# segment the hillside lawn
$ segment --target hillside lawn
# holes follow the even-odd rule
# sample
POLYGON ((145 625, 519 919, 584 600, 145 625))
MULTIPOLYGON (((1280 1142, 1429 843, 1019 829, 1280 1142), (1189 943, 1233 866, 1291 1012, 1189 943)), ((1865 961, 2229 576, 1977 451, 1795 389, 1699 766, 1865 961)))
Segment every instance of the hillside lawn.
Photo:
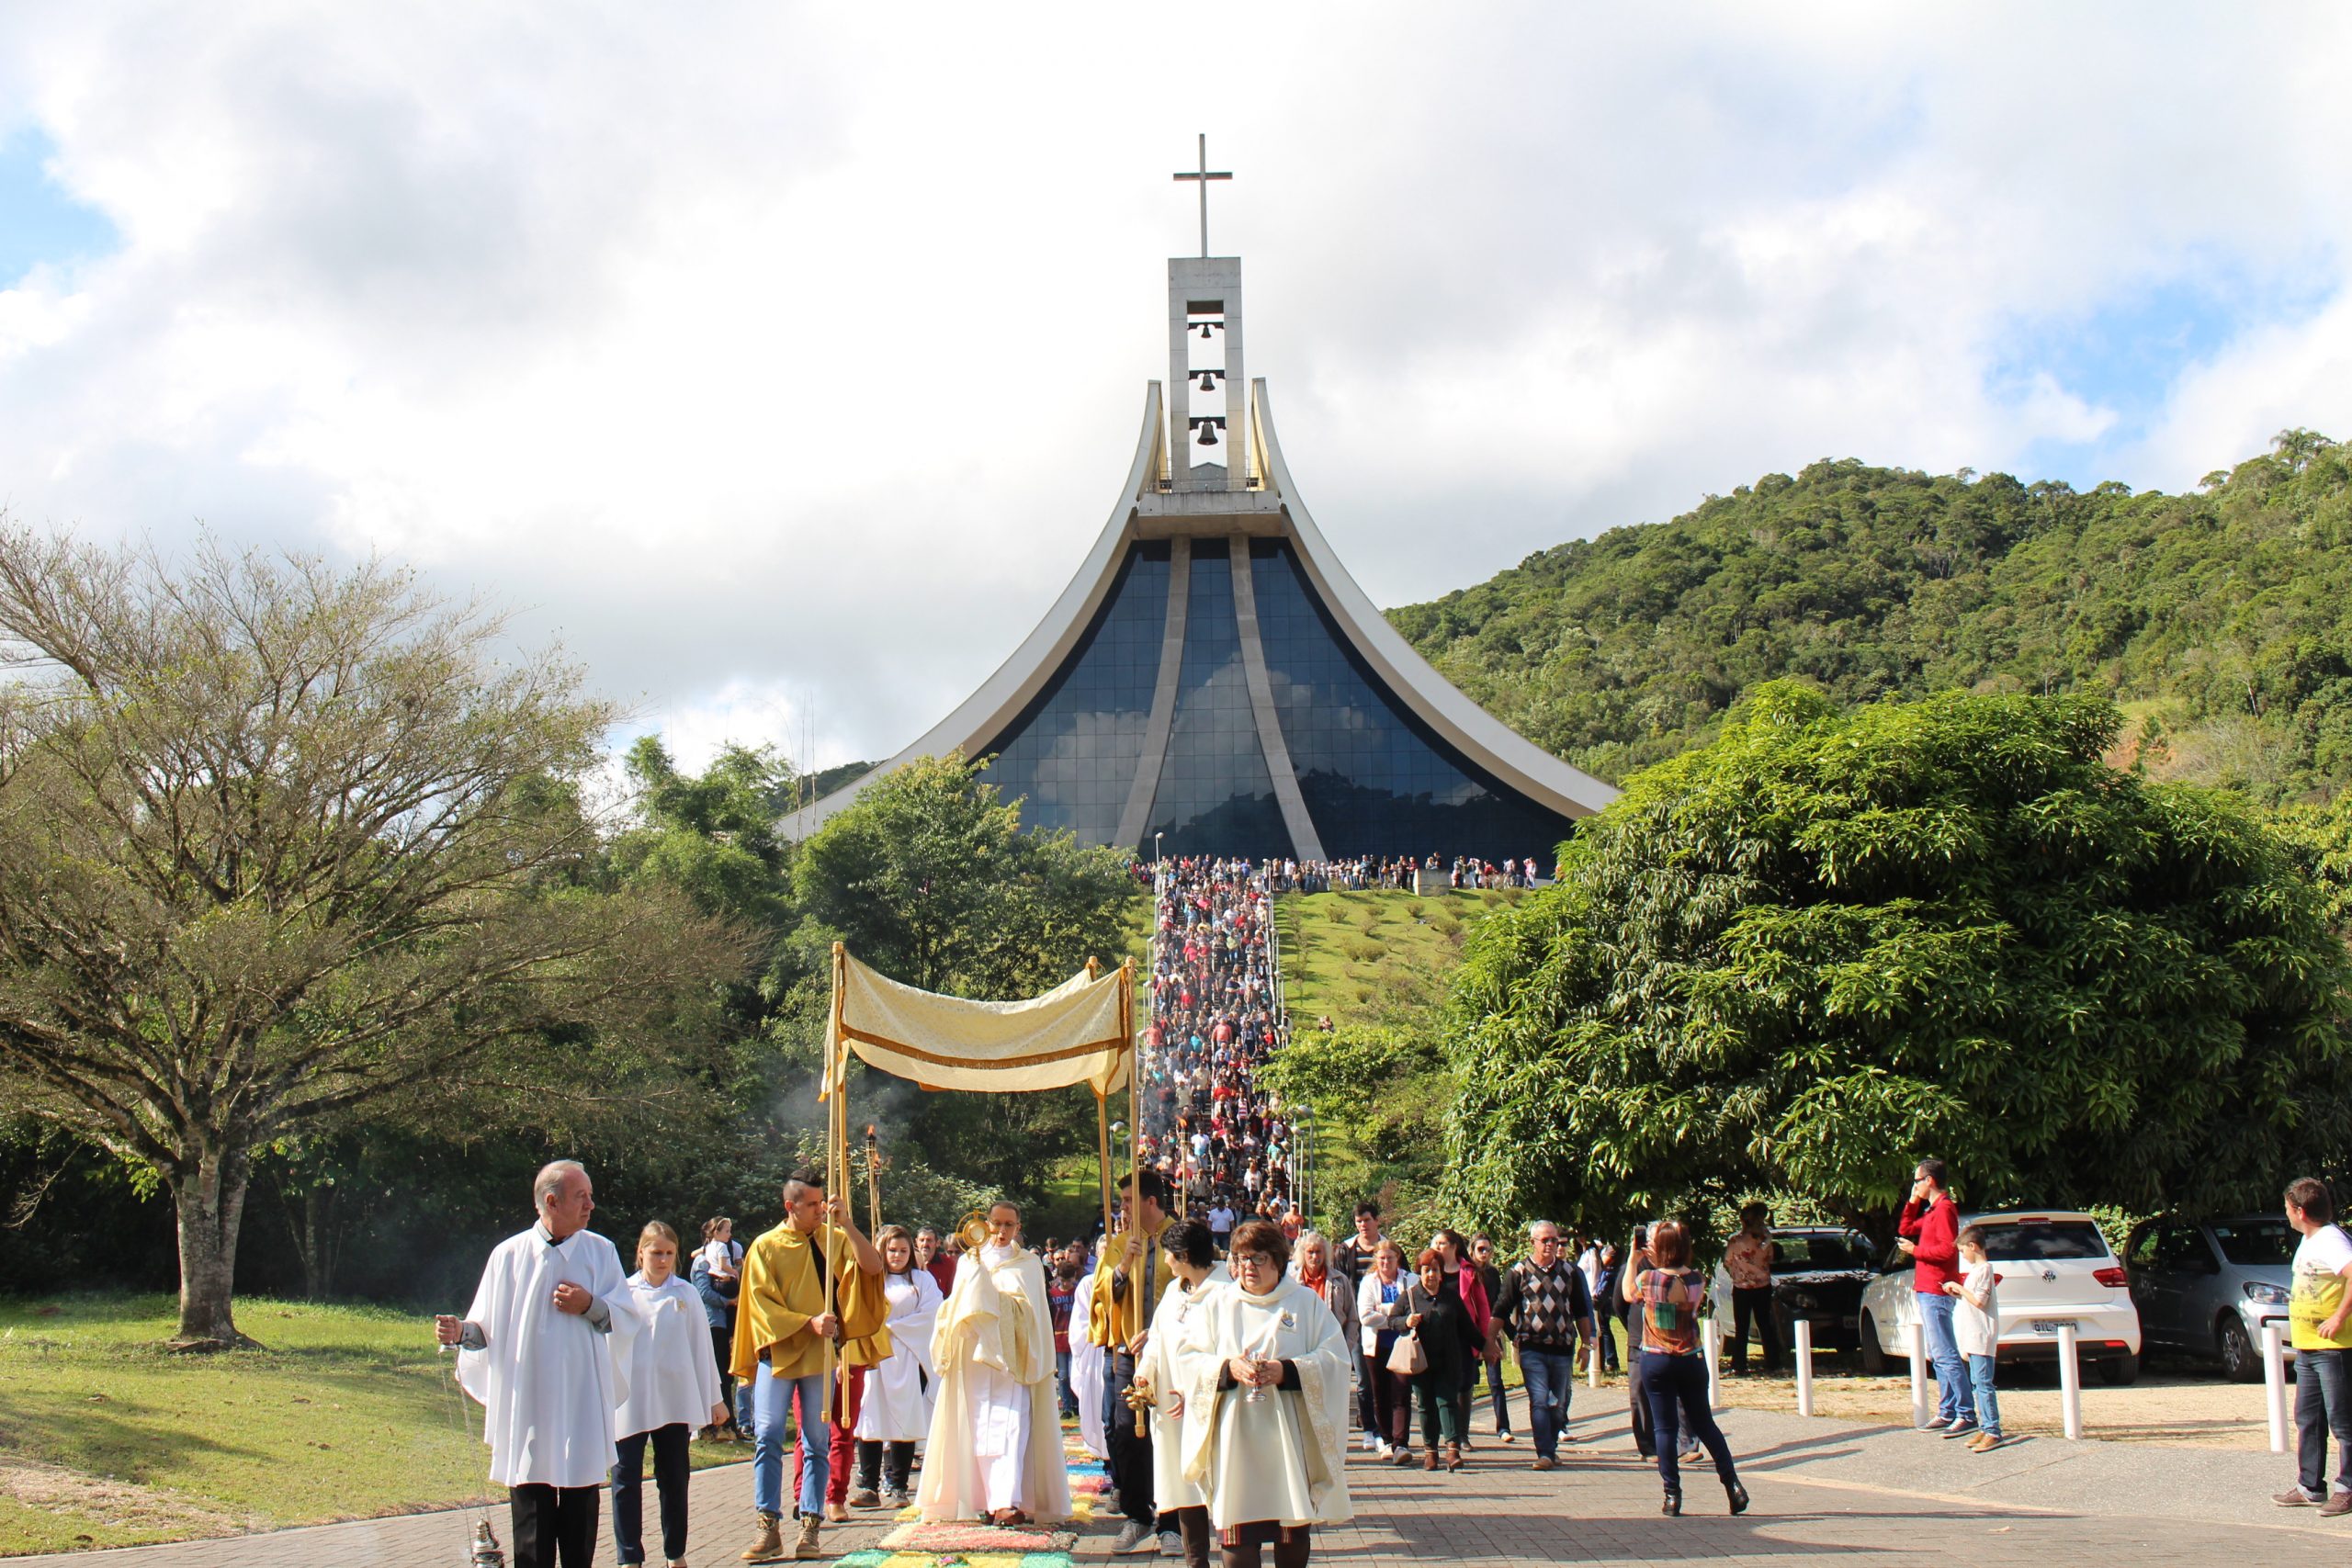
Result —
MULTIPOLYGON (((266 1348, 193 1358, 164 1349, 176 1320, 174 1298, 157 1294, 0 1299, 0 1555, 140 1544, 407 1512, 504 1495, 488 1485, 480 1408, 455 1391, 449 1358, 434 1353, 429 1319, 412 1311, 243 1298, 239 1325, 266 1348)), ((697 1468, 747 1458, 737 1444, 695 1444, 697 1468)))

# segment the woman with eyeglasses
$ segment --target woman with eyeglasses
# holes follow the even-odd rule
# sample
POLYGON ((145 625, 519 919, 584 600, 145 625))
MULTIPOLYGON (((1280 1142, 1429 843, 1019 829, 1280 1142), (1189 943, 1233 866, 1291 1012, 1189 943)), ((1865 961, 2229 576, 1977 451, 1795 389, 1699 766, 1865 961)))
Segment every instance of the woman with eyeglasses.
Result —
POLYGON ((1468 1428, 1473 1399, 1484 1348, 1492 1343, 1491 1301, 1478 1269, 1469 1256, 1468 1244, 1460 1234, 1448 1228, 1435 1232, 1429 1247, 1440 1256, 1444 1292, 1457 1300, 1468 1319, 1476 1348, 1462 1366, 1454 1392, 1460 1445, 1465 1450, 1471 1448, 1468 1428))
POLYGON ((1314 1525, 1344 1523, 1352 1514, 1344 1471, 1351 1352, 1324 1300, 1284 1271, 1290 1247, 1277 1225, 1251 1219, 1235 1228, 1229 1256, 1233 1285, 1213 1291, 1189 1320, 1188 1329, 1203 1354, 1192 1364, 1183 1437, 1185 1478, 1208 1495, 1209 1522, 1219 1542, 1224 1568, 1261 1568, 1265 1547, 1272 1544, 1276 1568, 1299 1568, 1308 1561, 1314 1525))
MULTIPOLYGON (((1493 1317, 1492 1306, 1500 1297, 1502 1275, 1495 1258, 1495 1247, 1489 1236, 1482 1233, 1472 1237, 1469 1251, 1489 1308, 1489 1328, 1482 1358, 1499 1440, 1508 1445, 1514 1442, 1503 1378, 1504 1339, 1503 1325, 1493 1317)), ((1470 1381, 1474 1403, 1479 1373, 1477 1367, 1473 1366, 1470 1381)))

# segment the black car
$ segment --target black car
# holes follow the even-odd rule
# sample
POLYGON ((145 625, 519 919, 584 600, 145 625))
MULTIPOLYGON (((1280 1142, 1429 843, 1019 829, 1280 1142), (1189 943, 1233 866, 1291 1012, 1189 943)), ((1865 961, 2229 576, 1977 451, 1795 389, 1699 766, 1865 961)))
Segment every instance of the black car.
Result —
MULTIPOLYGON (((1772 1272, 1774 1311, 1783 1346, 1793 1347, 1793 1325, 1800 1320, 1812 1322, 1815 1348, 1852 1350, 1860 1344, 1860 1303, 1863 1287, 1874 1277, 1870 1241, 1859 1232, 1838 1226, 1778 1226, 1770 1233, 1776 1248, 1772 1272)), ((1719 1275, 1716 1289, 1728 1303, 1728 1275, 1719 1275)), ((1721 1316, 1728 1337, 1732 1322, 1726 1303, 1721 1316)))

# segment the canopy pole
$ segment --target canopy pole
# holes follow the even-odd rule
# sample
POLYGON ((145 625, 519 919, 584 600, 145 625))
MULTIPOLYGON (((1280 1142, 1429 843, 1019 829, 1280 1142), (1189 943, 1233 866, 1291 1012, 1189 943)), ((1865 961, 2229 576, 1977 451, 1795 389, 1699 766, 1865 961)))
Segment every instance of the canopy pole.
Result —
POLYGON ((878 1181, 878 1144, 876 1124, 869 1123, 865 1135, 866 1179, 869 1213, 869 1237, 878 1235, 882 1226, 880 1215, 878 1181))
MULTIPOLYGON (((845 1055, 842 1032, 845 973, 845 944, 837 941, 832 945, 832 991, 830 1032, 825 1044, 826 1076, 831 1080, 828 1130, 828 1209, 833 1194, 844 1191, 846 1156, 841 1150, 845 1099, 845 1055)), ((828 1315, 837 1314, 834 1244, 835 1229, 828 1213, 820 1216, 825 1278, 825 1309, 828 1315)), ((834 1395, 835 1371, 835 1337, 824 1338, 825 1407, 830 1415, 834 1395)), ((804 1438, 804 1441, 826 1440, 824 1433, 804 1438)))
MULTIPOLYGON (((1133 1006, 1133 959, 1123 960, 1120 970, 1120 1025, 1127 1060, 1130 1091, 1130 1176, 1127 1215, 1130 1233, 1140 1234, 1140 1070, 1136 1053, 1133 1006)), ((1150 1303, 1139 1303, 1138 1323, 1148 1326, 1150 1303)))
POLYGON ((1114 1173, 1111 1160, 1108 1128, 1107 1096, 1099 1089, 1095 1092, 1098 1112, 1098 1137, 1100 1188, 1103 1225, 1103 1248, 1108 1249, 1112 1235, 1114 1173))

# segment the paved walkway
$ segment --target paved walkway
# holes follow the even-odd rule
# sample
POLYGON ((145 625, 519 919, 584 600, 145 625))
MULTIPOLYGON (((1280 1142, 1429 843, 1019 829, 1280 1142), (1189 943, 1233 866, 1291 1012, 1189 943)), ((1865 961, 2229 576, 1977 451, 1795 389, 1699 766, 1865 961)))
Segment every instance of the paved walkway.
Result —
MULTIPOLYGON (((1315 1561, 1357 1568, 1433 1562, 1500 1565, 1525 1562, 1679 1563, 1700 1558, 1746 1564, 1924 1564, 1939 1558, 1978 1568, 2035 1568, 2101 1559, 2132 1565, 2342 1562, 2352 1547, 2352 1521, 2321 1521, 2313 1511, 2277 1509, 2267 1498, 2291 1479, 2288 1461, 2264 1454, 2034 1438, 1982 1457, 1910 1430, 1740 1410, 1725 1417, 1755 1506, 1745 1517, 1730 1518, 1709 1472, 1686 1476, 1687 1516, 1661 1518, 1656 1473, 1634 1456, 1619 1404, 1577 1420, 1566 1468, 1545 1475, 1530 1472, 1527 1445, 1501 1446, 1483 1435, 1462 1473, 1396 1469, 1351 1455, 1355 1521, 1317 1535, 1315 1561)), ((9 1560, 11 1568, 464 1568, 469 1516, 442 1513, 147 1548, 9 1560)), ((734 1568, 750 1528, 748 1466, 699 1472, 695 1485, 694 1568, 734 1568)), ((827 1528, 829 1555, 876 1545, 887 1527, 878 1521, 827 1528)), ((1110 1524, 1097 1525, 1078 1542, 1079 1561, 1109 1562, 1110 1524)), ((492 1511, 502 1541, 507 1534, 503 1505, 492 1511)), ((598 1562, 611 1562, 608 1530, 598 1562)))

